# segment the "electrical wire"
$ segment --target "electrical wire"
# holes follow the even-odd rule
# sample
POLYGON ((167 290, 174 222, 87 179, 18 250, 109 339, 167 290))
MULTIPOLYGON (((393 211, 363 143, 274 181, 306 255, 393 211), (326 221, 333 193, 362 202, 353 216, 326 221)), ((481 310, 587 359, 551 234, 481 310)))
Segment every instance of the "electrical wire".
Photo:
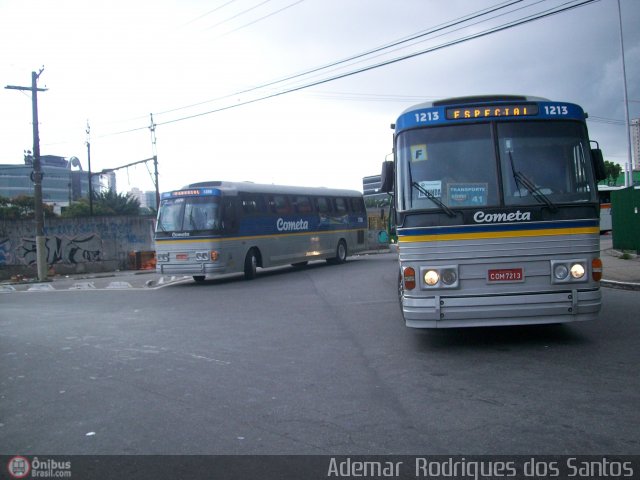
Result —
POLYGON ((413 58, 472 40, 486 36, 558 14, 596 2, 601 0, 584 0, 584 1, 545 13, 534 15, 518 20, 474 34, 442 44, 376 64, 363 67, 355 70, 284 90, 234 104, 212 110, 157 123, 156 125, 160 126, 187 120, 235 108, 299 91, 308 88, 369 71, 413 58))
POLYGON ((262 2, 256 5, 238 13, 232 16, 213 25, 206 28, 205 30, 210 30, 215 28, 226 23, 255 9, 258 8, 263 5, 273 0, 263 0, 262 2))
POLYGON ((219 36, 215 38, 218 39, 238 31, 242 29, 252 25, 279 13, 305 1, 306 0, 298 0, 293 3, 286 6, 266 15, 259 18, 248 23, 238 27, 219 36))
POLYGON ((159 112, 156 112, 157 116, 178 111, 240 95, 272 86, 317 72, 379 52, 422 37, 428 36, 443 30, 494 12, 501 9, 523 1, 524 0, 512 0, 507 2, 503 2, 495 5, 438 25, 429 29, 421 31, 411 35, 354 55, 320 66, 301 72, 293 74, 236 92, 219 97, 172 109, 159 112))
MULTIPOLYGON (((564 4, 560 7, 554 7, 542 13, 533 14, 489 29, 415 52, 371 65, 366 66, 347 72, 289 88, 252 99, 207 111, 181 117, 156 123, 156 126, 171 124, 231 109, 284 95, 372 70, 393 64, 459 44, 506 30, 590 4, 601 0, 585 0, 577 3, 573 0, 564 4)), ((290 79, 306 75, 317 71, 363 55, 355 56, 301 73, 245 90, 204 102, 157 113, 157 115, 165 114, 246 93, 277 84, 290 79)), ((98 138, 123 134, 139 131, 149 128, 147 125, 139 127, 103 135, 98 138)), ((492 12, 486 12, 467 15, 467 21, 492 12)), ((506 5, 500 4, 492 8, 509 6, 522 0, 510 2, 506 5)), ((456 19, 455 24, 461 23, 461 19, 456 19)), ((440 29, 441 25, 434 28, 440 29)), ((397 42, 391 42, 395 46, 397 42)), ((376 51, 379 47, 370 51, 376 51)))

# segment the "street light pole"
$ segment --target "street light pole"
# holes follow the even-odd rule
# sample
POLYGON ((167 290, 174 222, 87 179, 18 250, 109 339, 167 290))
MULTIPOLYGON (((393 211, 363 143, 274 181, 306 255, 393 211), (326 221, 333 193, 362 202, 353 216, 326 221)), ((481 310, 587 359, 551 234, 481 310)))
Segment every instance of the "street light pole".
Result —
POLYGON ((628 150, 627 160, 625 164, 625 187, 633 186, 632 157, 631 134, 629 118, 626 71, 625 62, 625 58, 623 36, 620 0, 618 0, 619 28, 620 45, 622 58, 623 96, 625 116, 625 122, 626 138, 628 150))
POLYGON ((93 216, 93 202, 92 179, 91 167, 90 146, 90 129, 89 122, 87 119, 87 126, 86 130, 87 138, 86 144, 87 148, 88 170, 88 182, 89 210, 90 216, 93 216))

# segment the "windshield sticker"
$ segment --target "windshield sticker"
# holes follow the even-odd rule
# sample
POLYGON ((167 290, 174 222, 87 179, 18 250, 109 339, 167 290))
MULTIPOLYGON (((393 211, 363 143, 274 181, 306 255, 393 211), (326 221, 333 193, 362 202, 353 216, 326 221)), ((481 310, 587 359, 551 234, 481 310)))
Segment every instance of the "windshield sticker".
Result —
POLYGON ((427 152, 427 144, 420 144, 416 145, 410 145, 411 161, 414 162, 425 161, 428 159, 427 152))
POLYGON ((470 206, 483 206, 487 205, 487 199, 488 183, 452 183, 448 185, 448 190, 449 206, 453 207, 470 206))
MULTIPOLYGON (((423 181, 419 182, 420 187, 421 187, 432 195, 437 198, 442 198, 442 181, 438 180, 434 181, 423 181)), ((418 198, 428 198, 423 192, 418 191, 418 198)))

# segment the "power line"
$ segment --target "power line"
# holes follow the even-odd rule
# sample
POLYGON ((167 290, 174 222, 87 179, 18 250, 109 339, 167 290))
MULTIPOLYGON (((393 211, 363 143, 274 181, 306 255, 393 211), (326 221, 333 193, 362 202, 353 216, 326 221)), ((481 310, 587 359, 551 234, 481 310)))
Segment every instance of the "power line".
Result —
POLYGON ((247 27, 259 22, 265 19, 275 15, 296 5, 306 0, 298 0, 293 3, 279 9, 262 17, 261 17, 246 24, 238 27, 219 36, 216 38, 221 38, 225 36, 247 27))
POLYGON ((204 30, 210 30, 230 21, 251 11, 271 1, 272 0, 263 0, 262 2, 236 14, 211 26, 208 27, 204 30))
MULTIPOLYGON (((580 3, 576 3, 565 7, 544 13, 533 15, 496 27, 433 47, 389 60, 376 64, 367 66, 348 72, 277 92, 242 102, 208 111, 158 123, 158 126, 165 125, 199 117, 262 101, 333 81, 362 73, 403 61, 475 39, 484 37, 498 32, 503 31, 528 23, 545 18, 598 1, 600 0, 585 0, 580 3)), ((565 5, 572 2, 566 2, 565 5)))
POLYGON ((155 113, 161 115, 198 106, 220 100, 262 89, 314 73, 379 52, 383 50, 433 34, 443 30, 497 11, 523 1, 524 0, 511 0, 472 13, 435 26, 429 29, 418 32, 407 37, 382 45, 361 53, 317 67, 301 72, 289 75, 285 77, 255 86, 236 92, 212 99, 155 113))
MULTIPOLYGON (((481 32, 463 37, 435 46, 382 62, 366 66, 344 73, 289 88, 252 99, 203 112, 156 123, 157 126, 175 123, 215 113, 273 98, 369 71, 413 58, 439 50, 516 27, 528 23, 558 14, 596 2, 601 0, 586 0, 576 3, 576 0, 571 0, 557 7, 553 7, 544 11, 487 29, 481 32)), ((291 79, 300 77, 340 63, 348 61, 354 57, 358 58, 365 54, 360 54, 355 56, 301 73, 289 76, 284 78, 211 100, 157 113, 157 115, 165 114, 246 93, 265 88, 291 79)), ((453 26, 465 21, 471 20, 516 3, 523 0, 516 0, 511 2, 499 4, 489 9, 489 11, 484 10, 456 19, 449 23, 453 26)), ((139 127, 103 135, 99 138, 141 131, 149 127, 139 127)), ((442 24, 432 30, 437 31, 442 29, 442 24)), ((393 42, 389 45, 395 46, 398 42, 393 42)), ((383 47, 379 47, 370 51, 375 51, 383 47)), ((414 39, 415 35, 409 38, 414 39)))
POLYGON ((227 2, 191 20, 183 25, 183 27, 185 27, 208 15, 217 11, 232 3, 236 1, 237 0, 231 0, 227 2))

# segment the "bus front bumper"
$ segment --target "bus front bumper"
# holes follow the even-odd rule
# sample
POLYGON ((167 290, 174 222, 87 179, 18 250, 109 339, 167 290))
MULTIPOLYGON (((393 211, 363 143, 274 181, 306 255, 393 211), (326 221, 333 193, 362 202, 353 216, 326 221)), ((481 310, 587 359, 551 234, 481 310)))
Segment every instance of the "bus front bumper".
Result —
POLYGON ((156 272, 161 274, 184 275, 192 275, 196 276, 201 275, 217 275, 225 273, 226 269, 225 265, 206 263, 192 264, 156 263, 156 272))
POLYGON ((449 296, 415 297, 403 296, 401 303, 402 312, 407 327, 418 328, 448 328, 561 323, 597 319, 601 306, 601 289, 592 289, 495 296, 449 296))

